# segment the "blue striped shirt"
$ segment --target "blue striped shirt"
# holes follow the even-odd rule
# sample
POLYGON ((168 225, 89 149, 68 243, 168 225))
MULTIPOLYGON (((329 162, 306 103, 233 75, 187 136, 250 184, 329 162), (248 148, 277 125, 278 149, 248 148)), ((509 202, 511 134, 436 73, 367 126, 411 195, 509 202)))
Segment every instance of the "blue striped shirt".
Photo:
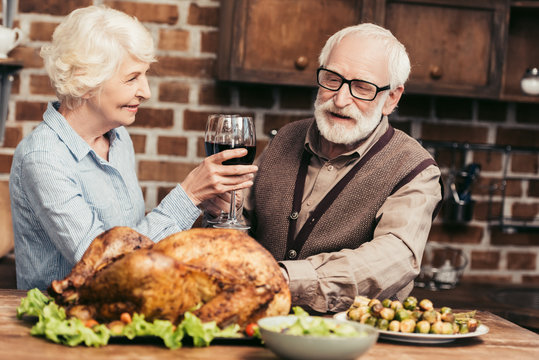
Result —
POLYGON ((59 103, 49 103, 42 121, 16 148, 10 175, 10 193, 14 232, 17 285, 18 289, 47 288, 52 280, 61 279, 68 275, 72 268, 80 259, 95 237, 114 226, 129 226, 156 242, 171 234, 190 228, 200 214, 200 210, 190 200, 179 184, 168 194, 156 208, 146 215, 143 196, 136 175, 135 156, 132 142, 126 129, 122 127, 111 130, 108 134, 110 140, 109 161, 104 160, 72 129, 65 119, 57 110, 59 103))

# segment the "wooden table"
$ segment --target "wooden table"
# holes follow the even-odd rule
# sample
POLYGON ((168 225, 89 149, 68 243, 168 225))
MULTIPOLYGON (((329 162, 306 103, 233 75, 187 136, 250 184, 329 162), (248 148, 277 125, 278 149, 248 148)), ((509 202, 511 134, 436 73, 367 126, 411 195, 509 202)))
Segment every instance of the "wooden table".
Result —
MULTIPOLYGON (((0 290, 0 358, 12 360, 21 359, 75 359, 79 360, 88 359, 95 360, 104 359, 108 360, 119 359, 196 359, 200 360, 255 359, 278 359, 274 354, 262 346, 258 345, 214 345, 204 348, 183 347, 177 350, 170 350, 157 343, 138 344, 134 343, 111 344, 100 348, 89 348, 82 346, 72 348, 52 343, 42 338, 34 337, 29 334, 32 323, 16 319, 16 309, 20 302, 20 298, 26 295, 26 291, 0 290)), ((482 337, 463 339, 447 344, 425 345, 403 344, 381 340, 360 358, 364 360, 399 359, 435 360, 452 359, 487 359, 491 360, 502 359, 539 359, 539 335, 516 325, 492 313, 480 311, 476 317, 490 328, 490 332, 482 337)))

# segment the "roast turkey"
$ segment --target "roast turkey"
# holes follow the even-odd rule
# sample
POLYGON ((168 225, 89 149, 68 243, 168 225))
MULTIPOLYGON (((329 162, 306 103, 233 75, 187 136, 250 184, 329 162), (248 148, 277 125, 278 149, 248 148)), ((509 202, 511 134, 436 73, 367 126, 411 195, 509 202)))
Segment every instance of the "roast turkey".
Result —
POLYGON ((48 290, 57 303, 65 307, 68 314, 85 320, 91 318, 106 322, 118 320, 123 312, 144 314, 147 320, 160 319, 169 320, 176 324, 181 321, 185 312, 190 310, 203 321, 216 321, 221 328, 236 322, 242 327, 262 317, 287 314, 290 309, 290 291, 277 263, 269 252, 253 239, 241 231, 226 229, 193 229, 174 234, 155 244, 149 239, 130 228, 116 227, 102 234, 94 240, 80 261, 65 279, 53 282, 48 290))

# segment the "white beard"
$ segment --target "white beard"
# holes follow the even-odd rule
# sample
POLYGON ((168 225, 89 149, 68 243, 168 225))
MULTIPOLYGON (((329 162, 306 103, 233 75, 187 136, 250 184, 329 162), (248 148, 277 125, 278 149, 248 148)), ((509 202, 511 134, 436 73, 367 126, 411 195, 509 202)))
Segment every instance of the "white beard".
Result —
POLYGON ((333 143, 347 145, 356 143, 368 137, 381 121, 382 115, 382 109, 385 103, 386 97, 379 99, 379 105, 369 113, 362 113, 353 103, 343 108, 339 108, 335 106, 331 98, 325 102, 321 102, 318 95, 315 104, 315 110, 314 114, 318 128, 322 136, 327 140, 333 143), (355 120, 355 124, 352 127, 344 124, 336 124, 332 122, 329 116, 330 112, 345 116, 355 120))

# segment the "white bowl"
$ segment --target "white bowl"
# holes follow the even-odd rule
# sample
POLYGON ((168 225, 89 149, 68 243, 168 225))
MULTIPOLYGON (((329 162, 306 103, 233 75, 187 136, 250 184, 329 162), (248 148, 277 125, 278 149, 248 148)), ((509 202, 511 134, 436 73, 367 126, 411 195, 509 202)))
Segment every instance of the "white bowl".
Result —
POLYGON ((338 320, 329 318, 324 318, 327 322, 344 323, 352 325, 360 332, 366 333, 362 336, 352 337, 326 337, 303 335, 294 335, 273 331, 271 329, 284 324, 291 325, 296 322, 298 317, 294 315, 283 316, 267 317, 259 320, 258 323, 262 339, 267 347, 278 356, 288 359, 297 360, 355 359, 364 353, 376 343, 378 336, 378 332, 374 327, 356 322, 338 320))

